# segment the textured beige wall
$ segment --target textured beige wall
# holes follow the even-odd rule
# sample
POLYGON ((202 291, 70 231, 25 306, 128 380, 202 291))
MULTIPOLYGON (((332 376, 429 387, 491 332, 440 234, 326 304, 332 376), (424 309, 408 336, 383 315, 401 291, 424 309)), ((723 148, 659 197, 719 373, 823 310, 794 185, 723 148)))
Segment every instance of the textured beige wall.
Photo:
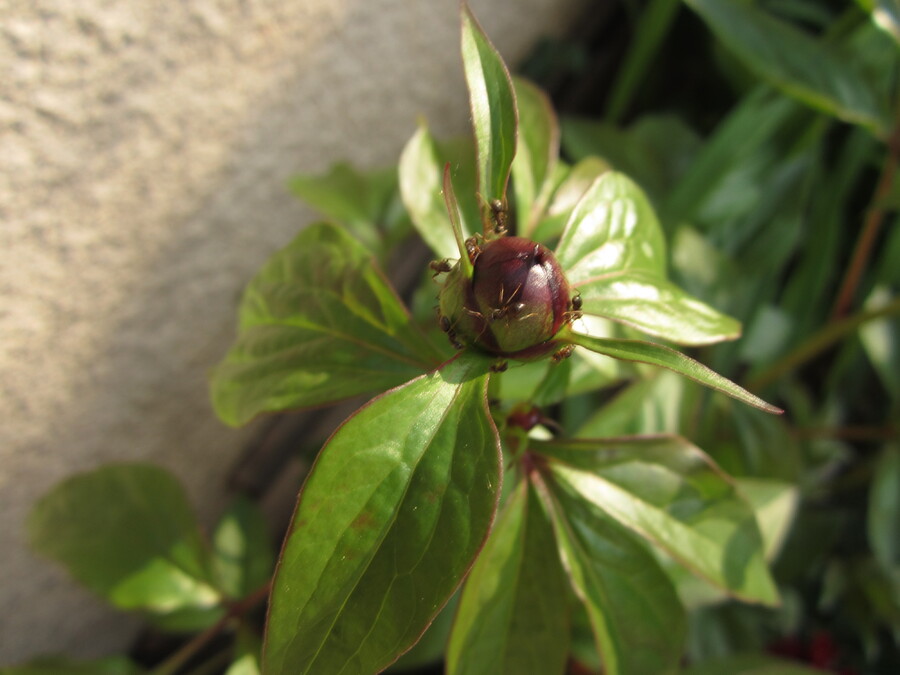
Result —
MULTIPOLYGON (((344 157, 366 167, 393 163, 421 112, 443 133, 465 130, 466 110, 458 48, 456 0, 269 0, 164 2, 153 0, 17 0, 0 4, 0 288, 0 508, 0 665, 48 651, 94 656, 123 645, 136 623, 112 614, 47 561, 35 561, 24 548, 22 524, 31 503, 60 478, 110 460, 153 459, 180 475, 206 520, 218 510, 224 471, 254 428, 236 432, 219 425, 209 409, 204 374, 224 352, 232 335, 234 305, 241 286, 270 252, 287 241, 312 215, 289 197, 283 186, 291 173, 317 171, 344 157)), ((516 60, 539 35, 566 27, 579 0, 472 0, 473 8, 507 59, 516 60)))

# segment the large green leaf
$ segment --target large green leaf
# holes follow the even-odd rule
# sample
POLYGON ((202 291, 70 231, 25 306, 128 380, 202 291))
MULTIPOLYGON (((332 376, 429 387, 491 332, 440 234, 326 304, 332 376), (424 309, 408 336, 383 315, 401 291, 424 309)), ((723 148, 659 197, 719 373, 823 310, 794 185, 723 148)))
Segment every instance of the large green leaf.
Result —
POLYGON ((764 411, 777 414, 783 412, 778 408, 767 403, 721 375, 682 353, 658 344, 636 340, 594 337, 570 332, 566 339, 590 350, 613 358, 649 364, 669 369, 704 385, 764 411))
POLYGON ((120 609, 145 611, 160 618, 193 612, 191 624, 201 625, 214 619, 221 596, 213 584, 208 558, 194 514, 179 482, 168 472, 155 466, 142 464, 124 464, 107 466, 68 478, 39 500, 29 515, 27 526, 30 544, 37 552, 62 564, 75 579, 120 609))
POLYGON ((825 43, 745 1, 737 0, 684 0, 688 5, 697 12, 715 34, 742 62, 746 67, 770 84, 805 103, 846 121, 869 127, 885 134, 889 126, 884 109, 871 88, 845 57, 825 43))
POLYGON ((269 259, 246 289, 242 299, 237 340, 222 363, 211 374, 211 395, 216 412, 227 424, 238 425, 263 412, 322 405, 366 393, 383 390, 407 380, 435 364, 440 358, 423 336, 365 248, 339 228, 325 223, 308 226, 288 246, 269 259))
POLYGON ((452 674, 515 675, 532 672, 550 675, 563 672, 568 654, 569 625, 565 576, 556 549, 551 524, 539 501, 527 481, 523 480, 508 499, 481 554, 466 581, 447 651, 447 672, 452 674))
POLYGON ((481 228, 479 210, 475 196, 475 185, 473 147, 471 142, 457 142, 440 143, 433 137, 425 126, 421 125, 406 145, 401 155, 399 166, 399 182, 403 201, 416 229, 438 258, 457 258, 459 254, 442 192, 445 166, 450 163, 453 182, 459 192, 463 230, 466 237, 481 228))
POLYGON ((557 248, 556 255, 573 289, 581 295, 584 313, 610 319, 680 344, 703 344, 735 338, 741 333, 739 323, 694 298, 666 280, 665 240, 655 213, 640 188, 622 174, 611 172, 602 175, 583 196, 573 211, 557 248))
POLYGON ((555 113, 547 96, 533 84, 520 78, 513 78, 520 124, 518 148, 511 168, 514 185, 519 233, 531 232, 544 211, 545 203, 549 196, 548 183, 552 180, 559 154, 559 128, 555 113))
POLYGON ((585 605, 606 673, 610 675, 641 675, 652 673, 660 675, 677 672, 686 630, 685 616, 671 583, 653 557, 631 534, 602 512, 564 490, 553 489, 551 494, 543 493, 552 514, 561 555, 577 594, 585 605))
POLYGON ((497 199, 505 204, 507 183, 516 149, 517 123, 516 101, 510 76, 502 59, 481 28, 466 4, 462 5, 462 55, 465 75, 469 91, 473 125, 475 134, 478 175, 478 191, 485 204, 497 199))
POLYGON ((741 497, 735 487, 702 451, 679 437, 660 436, 634 439, 561 441, 536 444, 535 450, 552 457, 552 473, 563 486, 664 551, 696 574, 738 598, 769 604, 778 602, 777 591, 765 563, 763 542, 753 510, 741 497))
POLYGON ((501 479, 498 435, 487 409, 486 388, 489 359, 465 352, 439 370, 423 376, 372 400, 341 426, 323 448, 303 488, 277 571, 270 603, 264 659, 266 673, 375 673, 385 668, 415 642, 454 592, 480 549, 493 519, 501 479))

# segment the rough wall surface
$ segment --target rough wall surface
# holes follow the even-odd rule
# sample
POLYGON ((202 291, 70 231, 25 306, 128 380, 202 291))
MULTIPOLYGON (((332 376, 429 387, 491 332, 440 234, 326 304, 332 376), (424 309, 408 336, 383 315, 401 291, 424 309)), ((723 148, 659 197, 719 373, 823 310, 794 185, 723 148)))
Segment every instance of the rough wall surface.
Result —
MULTIPOLYGON (((0 431, 0 666, 50 651, 89 657, 122 647, 137 623, 111 613, 49 563, 33 559, 24 547, 23 521, 33 500, 66 475, 109 461, 147 459, 169 467, 183 479, 203 519, 209 520, 220 507, 224 471, 254 427, 235 433, 214 420, 207 399, 205 372, 222 356, 232 336, 235 304, 241 287, 269 253, 286 242, 311 216, 283 188, 291 173, 320 171, 342 157, 366 167, 392 164, 422 113, 439 134, 464 131, 467 113, 459 55, 457 0, 356 0, 135 2, 128 0, 13 0, 0 6, 0 263, 0 406, 3 421, 0 431)), ((513 62, 541 35, 566 27, 582 0, 472 0, 473 9, 506 58, 513 62)))

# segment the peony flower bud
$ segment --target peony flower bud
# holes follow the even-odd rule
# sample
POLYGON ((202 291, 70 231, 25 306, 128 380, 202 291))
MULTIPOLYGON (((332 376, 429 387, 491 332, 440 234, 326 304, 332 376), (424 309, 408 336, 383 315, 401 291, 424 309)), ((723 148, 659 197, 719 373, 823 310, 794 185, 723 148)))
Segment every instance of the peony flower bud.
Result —
POLYGON ((440 295, 440 308, 445 326, 452 339, 476 346, 492 354, 520 358, 528 358, 543 355, 556 348, 553 338, 572 315, 568 283, 555 257, 545 246, 522 237, 502 237, 488 242, 474 256, 472 280, 467 279, 459 264, 451 270, 440 295))

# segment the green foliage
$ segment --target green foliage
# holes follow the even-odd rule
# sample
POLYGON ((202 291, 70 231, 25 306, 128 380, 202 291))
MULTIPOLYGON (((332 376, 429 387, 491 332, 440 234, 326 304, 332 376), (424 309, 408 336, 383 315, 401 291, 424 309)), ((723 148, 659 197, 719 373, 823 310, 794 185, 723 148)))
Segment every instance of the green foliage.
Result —
MULTIPOLYGON (((897 447, 900 234, 883 226, 897 221, 896 125, 885 112, 897 94, 900 57, 896 3, 862 0, 839 16, 812 0, 785 3, 685 0, 706 26, 707 69, 733 87, 729 107, 712 125, 704 102, 675 100, 663 110, 644 107, 643 87, 673 76, 663 58, 671 35, 682 28, 678 2, 652 0, 641 7, 603 118, 557 117, 546 94, 525 79, 513 78, 466 6, 462 10, 462 54, 475 135, 472 139, 437 140, 421 122, 393 170, 361 172, 341 163, 324 176, 296 178, 290 187, 332 222, 310 225, 265 264, 243 294, 235 343, 211 377, 212 402, 223 421, 238 426, 261 414, 325 405, 358 395, 375 395, 328 438, 305 480, 275 574, 265 522, 246 499, 233 502, 206 543, 175 480, 148 466, 111 467, 67 480, 37 505, 28 523, 34 549, 64 564, 73 576, 119 608, 141 611, 169 629, 238 623, 228 674, 409 671, 443 656, 448 673, 564 673, 568 662, 609 675, 690 674, 802 675, 809 667, 760 653, 789 638, 797 656, 815 667, 889 673, 900 669, 900 454, 897 447), (562 328, 520 361, 461 344, 458 313, 431 314, 439 284, 452 285, 468 318, 516 331, 522 288, 503 290, 495 317, 484 302, 471 310, 479 257, 505 231, 530 240, 510 265, 553 254, 566 278, 562 328), (438 257, 410 314, 381 271, 399 241, 413 228, 438 257), (264 647, 247 616, 272 582, 264 647), (431 343, 440 326, 460 352, 431 343), (664 343, 697 348, 688 355, 664 343)), ((111 661, 96 668, 131 673, 129 662, 111 661)), ((173 672, 186 658, 176 653, 158 672, 173 672)))
POLYGON ((212 376, 212 399, 218 415, 229 424, 243 424, 261 412, 317 406, 384 389, 402 383, 441 358, 417 327, 366 249, 341 229, 324 223, 305 228, 294 241, 266 263, 245 291, 239 311, 239 338, 212 376))
POLYGON ((191 508, 181 487, 170 474, 153 465, 112 465, 68 478, 36 504, 27 521, 30 545, 38 552, 64 565, 77 580, 115 606, 127 610, 139 610, 177 627, 191 628, 207 624, 215 620, 221 595, 214 582, 210 559, 191 508))

